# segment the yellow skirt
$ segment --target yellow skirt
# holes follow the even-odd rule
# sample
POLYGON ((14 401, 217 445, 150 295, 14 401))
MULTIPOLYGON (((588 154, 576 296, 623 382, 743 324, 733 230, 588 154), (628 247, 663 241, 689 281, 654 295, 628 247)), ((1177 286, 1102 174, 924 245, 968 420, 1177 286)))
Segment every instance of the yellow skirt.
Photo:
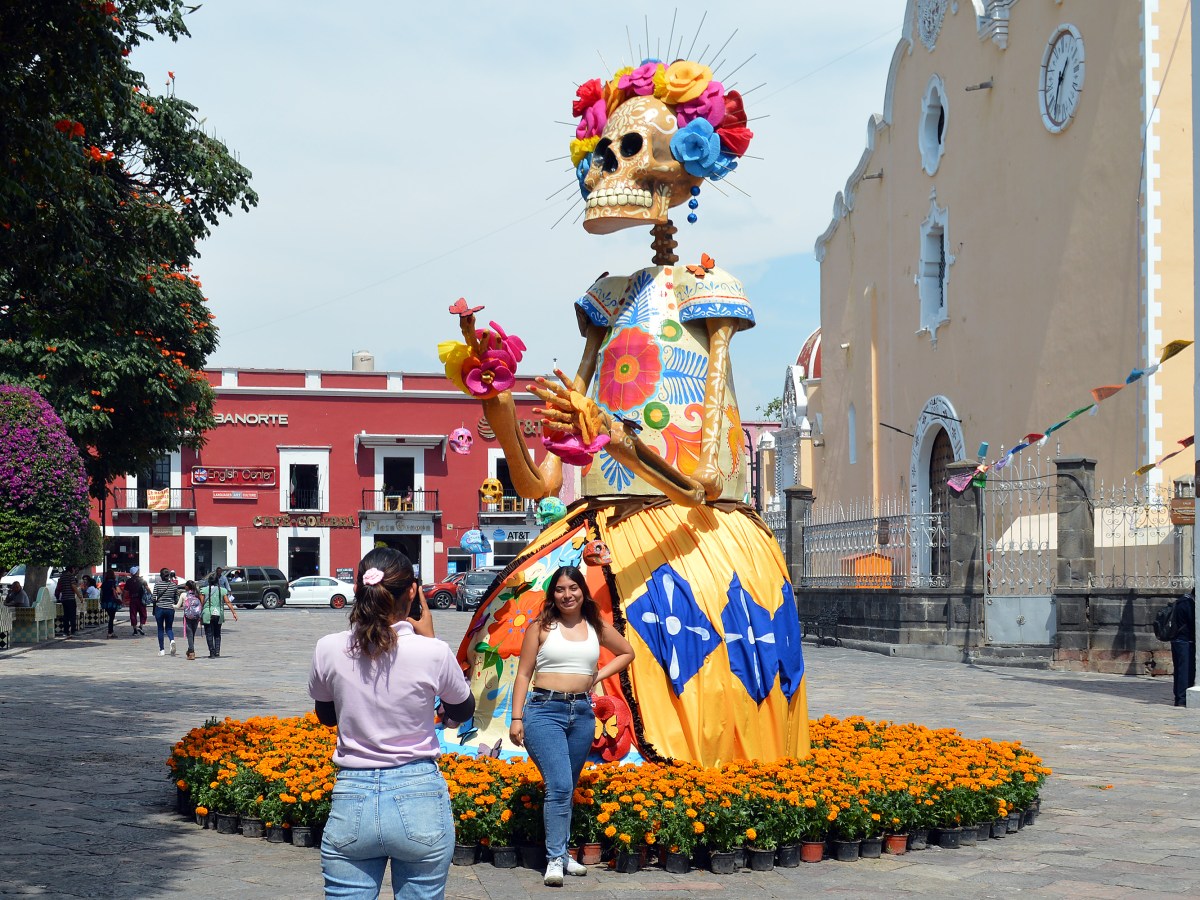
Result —
MULTIPOLYGON (((735 759, 772 759, 809 755, 808 720, 798 614, 783 556, 771 532, 749 507, 731 502, 686 509, 664 501, 629 498, 590 498, 572 506, 565 518, 545 529, 497 579, 477 611, 457 655, 470 677, 477 704, 474 721, 442 738, 448 749, 486 750, 494 755, 524 752, 508 743, 513 685, 524 630, 540 615, 549 578, 560 565, 579 566, 604 618, 622 632, 637 654, 626 675, 606 679, 596 698, 597 724, 593 760, 683 759, 711 766, 735 759), (585 562, 584 546, 595 539, 605 542, 612 557, 608 566, 585 562)), ((602 648, 600 666, 612 656, 602 648)))

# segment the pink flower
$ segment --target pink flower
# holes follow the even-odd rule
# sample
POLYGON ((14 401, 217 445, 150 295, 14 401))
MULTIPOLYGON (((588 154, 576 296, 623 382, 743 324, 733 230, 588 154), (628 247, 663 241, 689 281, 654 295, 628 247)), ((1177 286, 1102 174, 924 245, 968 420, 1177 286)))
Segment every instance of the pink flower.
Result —
POLYGON ((572 105, 572 114, 577 117, 581 116, 586 109, 602 98, 603 88, 600 79, 592 79, 579 86, 576 93, 577 98, 572 105))
POLYGON ((511 355, 513 361, 512 369, 521 361, 524 352, 527 348, 522 339, 515 335, 508 335, 495 321, 489 323, 493 331, 477 330, 476 334, 481 346, 485 349, 501 349, 511 355))
POLYGON ((638 408, 655 393, 662 370, 659 348, 645 331, 632 327, 621 330, 602 350, 602 360, 599 378, 599 399, 611 412, 623 412, 638 408))
POLYGON ((597 136, 601 134, 607 122, 607 112, 605 103, 603 99, 598 99, 584 110, 581 120, 576 130, 576 137, 581 140, 587 138, 597 136))
POLYGON ((605 434, 598 435, 591 443, 585 445, 579 435, 569 432, 548 430, 543 437, 543 443, 547 450, 557 455, 566 463, 578 466, 584 466, 590 463, 595 453, 599 452, 610 440, 609 436, 605 434))
POLYGON ((367 569, 362 576, 362 583, 365 585, 378 585, 383 579, 384 573, 377 568, 372 567, 367 569))
POLYGON ((678 117, 678 126, 682 127, 692 120, 698 118, 706 118, 715 128, 721 125, 726 115, 726 107, 722 83, 712 80, 697 98, 676 105, 676 113, 678 117))
POLYGON ((654 94, 654 76, 657 70, 663 66, 659 61, 647 61, 630 73, 626 75, 621 76, 618 82, 618 88, 637 95, 647 96, 654 94))
POLYGON ((462 375, 464 384, 472 395, 484 399, 489 399, 512 387, 515 382, 515 365, 510 354, 503 350, 486 350, 482 358, 470 357, 463 363, 462 375))

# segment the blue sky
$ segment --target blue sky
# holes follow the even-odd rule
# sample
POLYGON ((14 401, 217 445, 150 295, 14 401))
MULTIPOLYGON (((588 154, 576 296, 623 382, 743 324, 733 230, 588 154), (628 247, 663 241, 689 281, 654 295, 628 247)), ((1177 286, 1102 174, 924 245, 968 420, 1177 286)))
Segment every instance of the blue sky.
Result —
POLYGON ((665 44, 678 8, 674 45, 688 49, 704 14, 693 58, 708 48, 719 79, 754 54, 726 84, 744 92, 755 140, 734 181, 744 192, 703 190, 699 223, 691 227, 677 214, 683 262, 706 252, 745 283, 760 324, 734 341, 735 378, 744 418, 782 391, 784 372, 819 319, 819 269, 812 256, 813 241, 828 225, 834 198, 863 151, 869 115, 882 109, 885 81, 906 5, 902 0, 783 4, 756 0, 704 9, 660 2, 619 8, 622 19, 603 19, 603 7, 525 2, 424 5, 416 16, 411 5, 375 0, 338 5, 258 0, 208 0, 187 19, 193 37, 176 45, 164 40, 136 50, 131 59, 158 91, 173 70, 178 94, 198 106, 206 128, 226 141, 252 171, 261 206, 223 222, 202 248, 197 267, 222 333, 212 364, 227 366, 348 368, 354 351, 366 349, 388 370, 436 371, 436 344, 457 331, 446 306, 463 295, 529 344, 526 372, 548 371, 553 359, 573 371, 582 347, 571 304, 601 271, 628 272, 650 263, 649 236, 645 228, 591 237, 574 220, 577 209, 551 228, 579 194, 571 189, 550 197, 572 178, 565 161, 575 84, 613 70, 644 50, 647 21, 652 49, 665 44))

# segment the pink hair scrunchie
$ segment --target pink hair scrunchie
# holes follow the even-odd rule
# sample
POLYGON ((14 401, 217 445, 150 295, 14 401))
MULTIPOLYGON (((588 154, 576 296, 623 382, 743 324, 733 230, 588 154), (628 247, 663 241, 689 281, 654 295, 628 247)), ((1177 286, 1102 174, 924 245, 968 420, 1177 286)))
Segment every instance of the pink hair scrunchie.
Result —
POLYGON ((362 583, 365 585, 377 585, 384 579, 384 573, 380 569, 372 567, 367 569, 362 576, 362 583))

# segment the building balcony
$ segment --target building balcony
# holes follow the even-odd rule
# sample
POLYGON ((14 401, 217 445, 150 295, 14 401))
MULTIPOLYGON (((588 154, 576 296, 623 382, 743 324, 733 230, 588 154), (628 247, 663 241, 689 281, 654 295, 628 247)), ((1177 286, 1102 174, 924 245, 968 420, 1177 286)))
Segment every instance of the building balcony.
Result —
POLYGON ((286 512, 325 512, 323 492, 316 490, 292 490, 286 493, 286 512))
POLYGON ((114 521, 118 516, 125 518, 132 524, 137 524, 141 515, 148 515, 152 522, 158 522, 163 515, 172 525, 182 517, 194 521, 196 512, 195 492, 193 488, 170 488, 156 489, 140 488, 113 488, 108 492, 109 504, 114 521))
POLYGON ((363 489, 362 494, 362 504, 360 510, 360 516, 375 513, 419 513, 440 515, 439 491, 435 490, 418 490, 396 491, 386 489, 380 490, 371 490, 363 489))
POLYGON ((537 501, 527 499, 513 495, 504 495, 495 502, 488 502, 481 497, 479 503, 479 513, 486 516, 510 519, 514 517, 521 518, 532 515, 536 509, 537 501))

